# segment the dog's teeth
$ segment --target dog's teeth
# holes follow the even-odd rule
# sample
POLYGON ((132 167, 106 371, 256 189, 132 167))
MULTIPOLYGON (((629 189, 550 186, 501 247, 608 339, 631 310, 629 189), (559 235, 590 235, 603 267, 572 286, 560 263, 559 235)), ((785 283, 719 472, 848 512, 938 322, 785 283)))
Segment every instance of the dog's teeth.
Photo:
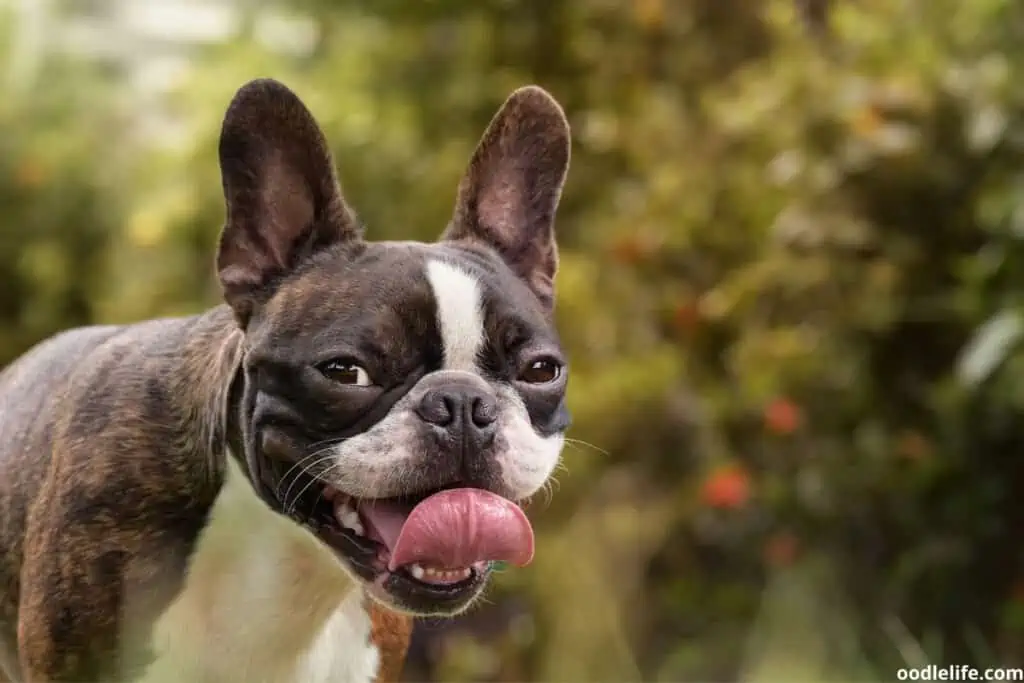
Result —
POLYGON ((415 579, 433 583, 454 583, 468 579, 473 571, 469 568, 453 569, 447 569, 436 567, 425 566, 418 564, 414 564, 409 566, 409 572, 415 579))
POLYGON ((365 536, 365 530, 359 515, 353 506, 350 500, 346 500, 335 502, 335 517, 341 526, 353 532, 359 536, 365 536))
POLYGON ((357 512, 351 510, 345 514, 342 520, 342 525, 351 530, 360 536, 364 535, 364 528, 357 512))

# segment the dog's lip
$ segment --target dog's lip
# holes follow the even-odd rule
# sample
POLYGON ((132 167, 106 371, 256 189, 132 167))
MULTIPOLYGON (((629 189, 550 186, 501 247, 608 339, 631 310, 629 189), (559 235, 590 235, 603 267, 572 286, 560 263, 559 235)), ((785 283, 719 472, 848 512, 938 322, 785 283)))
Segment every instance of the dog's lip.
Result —
POLYGON ((412 496, 382 499, 355 499, 326 487, 323 496, 333 507, 333 515, 342 526, 383 545, 389 570, 408 565, 414 578, 433 583, 452 583, 468 576, 473 566, 492 561, 506 562, 516 566, 525 566, 532 560, 534 551, 534 531, 523 510, 509 499, 485 489, 457 484, 449 484, 442 488, 419 492, 412 496))
MULTIPOLYGON (((408 573, 415 573, 416 569, 432 571, 428 564, 417 567, 415 562, 398 566, 390 562, 392 550, 391 542, 379 536, 369 512, 378 501, 395 504, 412 509, 420 502, 440 492, 459 487, 458 482, 443 487, 397 498, 377 499, 361 499, 344 493, 328 484, 323 485, 322 499, 333 507, 333 519, 339 530, 346 534, 363 549, 376 551, 377 568, 394 572, 401 569, 408 573)), ((437 568, 452 574, 460 571, 481 570, 491 563, 484 561, 476 561, 460 569, 446 568, 437 568)), ((438 577, 439 582, 431 585, 441 585, 445 582, 438 577)))
MULTIPOLYGON (((313 532, 320 540, 366 584, 368 589, 383 601, 394 600, 417 611, 433 611, 457 608, 480 591, 492 571, 492 562, 475 563, 469 569, 467 578, 451 582, 435 582, 419 580, 412 575, 412 567, 406 566, 388 570, 388 550, 383 544, 344 526, 335 519, 328 521, 317 515, 312 515, 305 519, 297 519, 313 532)), ((355 502, 360 500, 322 482, 319 497, 332 505, 344 500, 355 502)), ((405 497, 412 500, 437 492, 432 490, 405 497)))
POLYGON ((416 580, 404 569, 383 572, 371 585, 371 590, 385 600, 396 600, 404 606, 414 611, 441 613, 448 611, 454 611, 463 606, 481 590, 492 572, 492 567, 488 564, 482 568, 475 568, 467 579, 451 584, 431 584, 416 580))

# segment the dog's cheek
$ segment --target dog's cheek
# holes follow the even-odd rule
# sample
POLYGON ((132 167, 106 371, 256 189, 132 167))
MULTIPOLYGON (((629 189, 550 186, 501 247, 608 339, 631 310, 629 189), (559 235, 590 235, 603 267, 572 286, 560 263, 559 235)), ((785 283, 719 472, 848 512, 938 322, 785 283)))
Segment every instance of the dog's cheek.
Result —
POLYGON ((504 432, 504 445, 497 457, 501 469, 505 487, 512 498, 519 499, 528 498, 538 492, 550 478, 557 466, 564 443, 564 436, 560 434, 542 436, 538 434, 527 420, 520 418, 510 420, 504 432))
POLYGON ((381 497, 400 494, 407 486, 407 479, 415 474, 422 450, 419 436, 412 427, 409 415, 404 410, 390 414, 366 432, 346 439, 333 448, 331 477, 342 490, 359 497, 381 497))

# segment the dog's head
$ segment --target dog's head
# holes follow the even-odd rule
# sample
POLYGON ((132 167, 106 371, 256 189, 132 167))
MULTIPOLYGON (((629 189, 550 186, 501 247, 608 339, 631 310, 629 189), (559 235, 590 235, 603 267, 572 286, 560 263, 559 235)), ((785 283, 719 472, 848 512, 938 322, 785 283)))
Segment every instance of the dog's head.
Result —
POLYGON ((453 219, 437 243, 364 241, 357 220, 343 198, 324 137, 309 111, 291 91, 275 81, 259 80, 242 87, 230 105, 221 132, 220 157, 228 215, 216 260, 224 296, 247 335, 241 415, 246 465, 254 486, 271 506, 313 531, 339 557, 339 565, 366 583, 372 595, 395 608, 421 614, 452 614, 465 608, 483 589, 494 561, 526 564, 534 552, 531 528, 518 505, 543 488, 559 459, 569 418, 565 403, 567 365, 551 320, 557 252, 552 223, 569 162, 569 127, 559 105, 543 90, 532 86, 513 92, 488 127, 459 186, 453 219))

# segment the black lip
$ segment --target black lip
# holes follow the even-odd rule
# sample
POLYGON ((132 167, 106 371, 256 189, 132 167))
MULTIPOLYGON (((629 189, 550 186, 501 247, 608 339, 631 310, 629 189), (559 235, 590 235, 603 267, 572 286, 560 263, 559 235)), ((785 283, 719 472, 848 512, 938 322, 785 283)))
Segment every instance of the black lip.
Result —
POLYGON ((335 552, 342 561, 346 562, 361 579, 371 582, 384 573, 377 558, 378 546, 375 542, 360 538, 338 527, 320 523, 315 521, 305 523, 323 543, 335 552))
POLYGON ((470 577, 457 583, 448 585, 434 585, 415 580, 404 569, 389 573, 383 584, 385 591, 396 600, 401 607, 410 611, 424 613, 438 613, 453 612, 465 606, 483 588, 491 573, 490 564, 482 569, 474 567, 470 577))

